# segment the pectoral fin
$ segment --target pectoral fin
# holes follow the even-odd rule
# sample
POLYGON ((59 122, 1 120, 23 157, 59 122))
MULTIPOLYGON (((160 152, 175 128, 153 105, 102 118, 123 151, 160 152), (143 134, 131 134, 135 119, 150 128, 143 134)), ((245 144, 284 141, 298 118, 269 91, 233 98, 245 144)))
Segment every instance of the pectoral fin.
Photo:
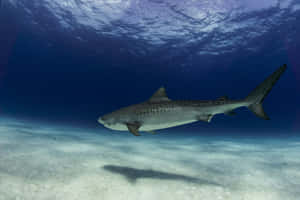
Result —
POLYGON ((140 136, 139 132, 140 124, 138 123, 128 123, 126 124, 128 129, 132 134, 136 136, 140 136))

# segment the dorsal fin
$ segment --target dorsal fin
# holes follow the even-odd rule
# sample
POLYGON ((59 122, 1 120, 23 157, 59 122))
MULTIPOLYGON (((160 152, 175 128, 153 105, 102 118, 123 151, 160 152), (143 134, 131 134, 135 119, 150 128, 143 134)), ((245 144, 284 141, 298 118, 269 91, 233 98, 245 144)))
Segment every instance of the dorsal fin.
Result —
POLYGON ((218 100, 229 100, 228 96, 222 96, 217 99, 218 100))
POLYGON ((149 100, 151 102, 155 102, 166 101, 170 101, 170 99, 168 98, 164 87, 162 87, 158 89, 152 96, 149 100))

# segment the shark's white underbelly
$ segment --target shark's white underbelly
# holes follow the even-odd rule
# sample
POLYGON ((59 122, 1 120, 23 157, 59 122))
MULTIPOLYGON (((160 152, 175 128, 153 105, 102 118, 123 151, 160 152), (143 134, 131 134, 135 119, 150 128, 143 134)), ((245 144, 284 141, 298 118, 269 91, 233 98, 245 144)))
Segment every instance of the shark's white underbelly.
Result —
POLYGON ((191 123, 197 121, 197 120, 193 119, 195 120, 179 121, 172 122, 157 124, 146 124, 139 129, 142 131, 146 131, 162 129, 173 127, 186 124, 191 123))
MULTIPOLYGON (((186 121, 178 121, 165 123, 151 124, 143 124, 140 128, 139 130, 142 131, 147 131, 163 129, 173 127, 182 125, 198 121, 196 120, 188 120, 186 121)), ((106 127, 115 130, 124 131, 128 131, 127 125, 119 124, 114 126, 106 127)))

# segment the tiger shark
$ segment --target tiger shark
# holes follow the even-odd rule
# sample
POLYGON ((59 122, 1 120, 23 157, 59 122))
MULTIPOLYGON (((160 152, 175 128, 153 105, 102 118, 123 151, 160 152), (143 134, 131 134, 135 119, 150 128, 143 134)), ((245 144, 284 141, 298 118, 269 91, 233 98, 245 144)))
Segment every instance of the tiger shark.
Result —
POLYGON ((128 131, 136 136, 140 136, 140 131, 143 131, 152 133, 156 130, 168 128, 191 123, 198 121, 210 122, 215 114, 220 114, 233 115, 235 114, 234 110, 241 107, 247 107, 257 116, 268 121, 269 118, 263 109, 262 103, 274 85, 286 69, 287 65, 282 65, 253 90, 246 98, 236 100, 232 100, 225 96, 223 96, 215 100, 193 100, 189 101, 183 100, 172 100, 168 98, 164 87, 159 88, 148 101, 122 108, 99 118, 98 122, 109 129, 123 131, 128 131))

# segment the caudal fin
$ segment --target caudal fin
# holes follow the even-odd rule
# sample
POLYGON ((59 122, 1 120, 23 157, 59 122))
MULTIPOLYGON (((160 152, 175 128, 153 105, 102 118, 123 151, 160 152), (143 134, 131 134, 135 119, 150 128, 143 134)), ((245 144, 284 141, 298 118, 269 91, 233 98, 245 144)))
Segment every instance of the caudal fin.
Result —
POLYGON ((273 73, 267 78, 259 85, 246 97, 245 101, 248 102, 249 102, 249 104, 248 108, 257 116, 264 119, 269 120, 269 118, 266 114, 263 109, 262 104, 265 98, 271 90, 282 74, 286 69, 287 67, 285 63, 284 65, 280 67, 273 73))

